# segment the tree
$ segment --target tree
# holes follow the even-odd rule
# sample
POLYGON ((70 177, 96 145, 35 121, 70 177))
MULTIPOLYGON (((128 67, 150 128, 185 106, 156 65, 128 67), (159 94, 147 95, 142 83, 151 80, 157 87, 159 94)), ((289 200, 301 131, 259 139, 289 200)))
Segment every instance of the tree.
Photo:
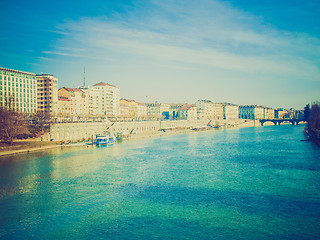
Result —
POLYGON ((10 144, 12 144, 14 138, 21 134, 29 133, 27 128, 27 124, 25 119, 24 114, 4 106, 0 106, 0 139, 9 143, 10 144))
POLYGON ((309 121, 310 111, 310 106, 311 105, 307 104, 304 109, 304 116, 303 120, 308 122, 309 121))
POLYGON ((313 104, 310 110, 310 114, 308 124, 309 129, 312 130, 320 130, 320 105, 316 104, 313 104))
POLYGON ((45 131, 51 122, 51 115, 47 112, 38 111, 33 117, 33 121, 32 121, 34 125, 35 126, 41 131, 45 131))

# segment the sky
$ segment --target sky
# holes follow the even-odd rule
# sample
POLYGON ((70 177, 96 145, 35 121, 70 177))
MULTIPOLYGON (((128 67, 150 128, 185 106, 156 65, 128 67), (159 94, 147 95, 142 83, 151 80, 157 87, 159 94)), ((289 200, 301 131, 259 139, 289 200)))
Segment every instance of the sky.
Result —
POLYGON ((133 99, 140 102, 193 103, 200 99, 208 99, 214 102, 227 102, 241 105, 256 104, 274 108, 291 108, 302 109, 307 104, 320 100, 320 0, 270 0, 266 1, 248 0, 97 0, 86 1, 50 0, 45 1, 33 0, 2 0, 0 19, 0 67, 2 67, 39 74, 43 73, 52 74, 59 79, 59 87, 78 87, 83 85, 84 67, 86 84, 90 86, 101 81, 119 86, 121 98, 133 99))

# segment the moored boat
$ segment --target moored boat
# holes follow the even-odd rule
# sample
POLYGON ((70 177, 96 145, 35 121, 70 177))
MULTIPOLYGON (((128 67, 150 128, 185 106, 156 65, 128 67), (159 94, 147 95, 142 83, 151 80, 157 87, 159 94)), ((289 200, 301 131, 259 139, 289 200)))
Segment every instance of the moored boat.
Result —
POLYGON ((108 137, 104 135, 96 135, 96 145, 99 146, 103 145, 107 145, 108 141, 108 137))
POLYGON ((114 135, 108 134, 110 135, 96 135, 96 144, 97 146, 104 145, 111 145, 116 143, 116 137, 114 135))

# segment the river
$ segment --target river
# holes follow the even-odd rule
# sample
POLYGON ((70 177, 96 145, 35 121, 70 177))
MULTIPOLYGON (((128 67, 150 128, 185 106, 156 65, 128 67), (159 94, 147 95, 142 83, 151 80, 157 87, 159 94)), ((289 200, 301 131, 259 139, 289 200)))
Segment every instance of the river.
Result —
POLYGON ((172 239, 320 239, 320 149, 311 143, 303 141, 303 126, 283 125, 201 132, 134 140, 106 147, 52 149, 43 152, 0 158, 0 239, 172 239))

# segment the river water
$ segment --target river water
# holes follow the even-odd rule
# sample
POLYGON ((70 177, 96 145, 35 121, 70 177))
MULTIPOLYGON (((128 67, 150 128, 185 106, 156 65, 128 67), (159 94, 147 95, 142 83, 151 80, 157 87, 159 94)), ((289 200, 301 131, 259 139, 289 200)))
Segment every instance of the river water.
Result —
POLYGON ((202 132, 146 139, 138 139, 108 147, 76 148, 52 149, 45 152, 9 157, 0 159, 0 239, 300 239, 320 239, 320 149, 311 143, 303 141, 303 126, 284 125, 202 132))

